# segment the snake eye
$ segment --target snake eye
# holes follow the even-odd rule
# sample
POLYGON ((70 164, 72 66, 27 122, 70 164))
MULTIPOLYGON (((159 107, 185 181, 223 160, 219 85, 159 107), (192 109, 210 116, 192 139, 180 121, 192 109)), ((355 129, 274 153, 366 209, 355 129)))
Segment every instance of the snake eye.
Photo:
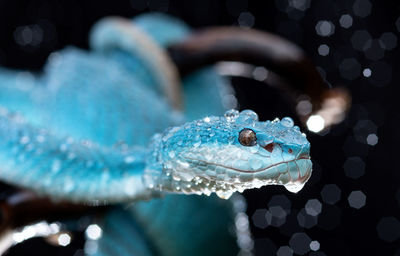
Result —
POLYGON ((256 134, 253 130, 247 128, 243 128, 239 133, 239 137, 238 139, 241 145, 246 146, 252 146, 256 145, 256 143, 257 139, 256 134))

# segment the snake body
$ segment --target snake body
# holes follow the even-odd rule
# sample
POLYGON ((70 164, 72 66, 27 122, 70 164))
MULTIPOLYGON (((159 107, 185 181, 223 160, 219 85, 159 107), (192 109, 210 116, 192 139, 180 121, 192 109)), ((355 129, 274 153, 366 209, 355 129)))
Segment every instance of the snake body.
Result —
MULTIPOLYGON (((45 75, 37 78, 25 73, 3 70, 0 73, 0 180, 32 190, 55 199, 89 203, 115 203, 136 202, 128 207, 116 206, 102 220, 103 236, 99 241, 97 255, 232 255, 237 249, 234 236, 228 230, 234 219, 231 204, 214 196, 226 199, 234 192, 274 184, 282 185, 294 192, 300 190, 311 174, 310 146, 307 140, 290 118, 261 122, 253 111, 227 111, 223 116, 222 97, 218 88, 226 88, 225 81, 209 68, 201 70, 184 79, 183 90, 185 110, 181 112, 163 96, 163 75, 156 72, 157 63, 150 63, 140 54, 134 55, 128 48, 115 49, 106 44, 99 44, 105 52, 91 52, 70 48, 54 54, 45 68, 45 75), (251 130, 256 136, 253 145, 245 145, 238 139, 242 130, 251 130)), ((189 29, 177 21, 161 15, 138 17, 135 22, 138 27, 149 34, 158 45, 164 46, 185 36, 189 29)), ((93 40, 103 40, 108 34, 99 33, 93 40)), ((174 82, 167 76, 168 83, 174 82)))

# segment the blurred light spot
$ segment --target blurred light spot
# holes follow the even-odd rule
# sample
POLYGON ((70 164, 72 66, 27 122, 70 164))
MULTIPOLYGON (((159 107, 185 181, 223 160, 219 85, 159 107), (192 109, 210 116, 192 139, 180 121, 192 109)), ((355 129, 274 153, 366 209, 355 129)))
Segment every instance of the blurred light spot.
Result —
POLYGON ((52 235, 57 233, 61 230, 59 225, 55 223, 49 224, 48 223, 43 221, 35 224, 26 226, 19 231, 15 231, 12 236, 15 244, 18 243, 22 242, 33 237, 44 237, 52 235))
POLYGON ((305 210, 307 213, 308 214, 312 216, 318 216, 321 212, 322 208, 322 204, 316 199, 312 199, 308 200, 305 206, 305 210))
POLYGON ((290 247, 292 248, 294 252, 300 255, 305 255, 310 250, 310 246, 309 246, 312 240, 310 238, 306 233, 301 232, 297 233, 294 233, 289 242, 290 247))
POLYGON ((341 16, 339 20, 340 25, 344 28, 350 28, 352 26, 353 22, 353 18, 348 14, 345 14, 341 16))
POLYGON ((350 39, 350 40, 352 44, 353 48, 359 51, 363 51, 367 49, 368 47, 368 43, 370 43, 372 38, 370 34, 365 30, 358 30, 354 32, 354 33, 350 39))
POLYGON ((296 110, 299 114, 304 116, 310 114, 312 110, 312 105, 310 101, 308 100, 302 100, 300 101, 299 101, 296 107, 296 110))
POLYGON ((367 137, 367 143, 372 146, 375 146, 378 142, 378 136, 376 134, 372 133, 373 134, 369 134, 367 137))
POLYGON ((366 67, 363 71, 364 78, 365 77, 370 77, 372 72, 371 73, 371 69, 367 68, 366 67))
POLYGON ((250 28, 254 26, 255 18, 250 12, 241 12, 238 18, 238 22, 239 26, 243 27, 247 27, 250 28))
POLYGON ((366 47, 364 51, 364 54, 368 59, 376 61, 384 57, 384 49, 378 39, 372 39, 374 40, 367 41, 366 47))
POLYGON ((61 233, 58 237, 58 244, 62 246, 66 246, 70 244, 71 240, 71 236, 66 233, 61 233))
POLYGON ((359 77, 361 70, 361 66, 359 62, 354 58, 345 58, 339 65, 339 72, 342 77, 349 80, 353 80, 359 77))
POLYGON ((368 16, 371 12, 372 6, 371 2, 368 0, 356 0, 353 5, 353 10, 354 14, 358 16, 363 18, 368 16))
POLYGON ((281 246, 277 251, 276 256, 292 256, 293 254, 293 250, 288 246, 281 246))
POLYGON ((98 245, 97 241, 93 240, 87 240, 84 246, 84 248, 85 254, 90 255, 95 254, 98 250, 98 245))
POLYGON ((148 0, 147 4, 150 11, 163 12, 167 12, 169 8, 169 0, 148 0))
POLYGON ((258 80, 259 81, 263 81, 267 79, 268 74, 268 70, 263 67, 256 67, 253 72, 253 75, 254 79, 258 80))
POLYGON ((371 83, 376 86, 382 86, 386 85, 390 83, 392 79, 392 67, 386 63, 381 61, 378 61, 371 64, 370 67, 373 72, 368 80, 371 83))
POLYGON ((42 42, 43 38, 43 32, 42 28, 38 25, 34 24, 36 25, 30 25, 17 27, 15 31, 14 32, 14 38, 17 44, 21 46, 28 46, 26 45, 33 46, 37 46, 42 42))
POLYGON ((348 198, 349 205, 354 208, 359 209, 366 205, 366 197, 364 193, 362 191, 358 190, 359 191, 355 191, 351 192, 348 198))
POLYGON ((289 6, 298 10, 303 11, 307 10, 310 6, 311 0, 288 0, 288 2, 289 6))
POLYGON ((316 133, 321 131, 324 129, 325 125, 325 120, 319 115, 313 115, 309 117, 306 123, 307 124, 307 128, 311 131, 316 133))
POLYGON ((145 10, 147 7, 147 0, 130 0, 130 3, 132 7, 133 8, 140 11, 145 10))
POLYGON ((266 218, 267 209, 257 209, 253 214, 252 219, 254 226, 255 226, 262 229, 266 228, 268 225, 266 218))
POLYGON ((326 184, 321 191, 321 196, 323 201, 328 204, 334 204, 340 200, 341 195, 341 191, 339 187, 335 184, 326 184))
POLYGON ((269 207, 269 212, 266 213, 267 220, 270 225, 275 227, 279 227, 283 225, 286 221, 287 213, 281 206, 271 206, 273 207, 269 207))
POLYGON ((94 240, 95 240, 99 239, 102 235, 102 229, 96 224, 92 224, 88 226, 85 232, 87 238, 94 240))
POLYGON ((325 37, 327 37, 331 35, 335 32, 335 27, 333 23, 330 21, 324 20, 322 21, 318 21, 315 28, 318 35, 325 37))
POLYGON ((354 179, 358 179, 359 178, 365 174, 365 164, 361 158, 356 156, 357 157, 349 157, 345 162, 343 166, 346 176, 354 179))
POLYGON ((318 217, 307 214, 306 210, 304 209, 303 209, 296 215, 299 226, 309 229, 317 225, 318 221, 318 217))
POLYGON ((383 49, 388 50, 393 50, 397 45, 397 37, 394 33, 390 32, 384 32, 379 39, 379 43, 380 42, 383 49))
POLYGON ((391 216, 387 217, 383 217, 379 222, 377 225, 377 230, 379 238, 385 241, 389 242, 393 242, 400 238, 400 223, 397 218, 393 217, 394 216, 391 216))
POLYGON ((327 44, 323 44, 319 46, 318 49, 318 53, 322 56, 327 56, 329 54, 330 50, 329 46, 325 45, 327 44))
POLYGON ((310 248, 312 251, 316 251, 320 249, 320 243, 318 241, 314 240, 315 241, 311 241, 310 246, 310 248))

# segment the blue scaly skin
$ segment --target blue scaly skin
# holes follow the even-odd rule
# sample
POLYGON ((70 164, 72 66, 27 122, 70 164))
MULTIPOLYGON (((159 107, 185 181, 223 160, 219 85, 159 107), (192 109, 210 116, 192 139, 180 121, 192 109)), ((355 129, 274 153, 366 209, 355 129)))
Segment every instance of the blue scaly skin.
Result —
POLYGON ((256 113, 250 110, 240 112, 233 110, 226 112, 224 117, 207 117, 203 119, 188 123, 182 126, 168 129, 161 135, 153 137, 153 152, 144 172, 144 180, 147 186, 157 190, 178 193, 182 192, 189 194, 193 193, 210 195, 214 191, 222 198, 228 198, 233 192, 275 184, 283 185, 289 190, 295 192, 300 190, 311 175, 310 145, 298 127, 293 127, 293 121, 289 118, 273 121, 259 122, 256 113), (256 135, 255 142, 251 145, 242 145, 239 138, 241 131, 248 129, 256 135))
POLYGON ((66 139, 31 126, 19 118, 6 113, 0 114, 0 178, 8 182, 34 189, 49 196, 76 201, 105 201, 110 202, 133 201, 154 196, 162 192, 210 195, 211 191, 223 198, 228 198, 233 192, 273 184, 283 185, 291 191, 296 192, 300 190, 311 174, 311 162, 309 156, 310 145, 304 136, 288 117, 281 121, 259 122, 255 113, 251 111, 244 111, 239 115, 237 111, 232 110, 227 112, 225 117, 209 117, 168 129, 162 134, 156 134, 153 138, 150 147, 130 147, 112 148, 98 145, 90 141, 81 141, 77 142, 72 139, 66 139), (239 134, 244 129, 249 129, 255 133, 256 141, 254 145, 244 146, 239 141, 239 134))
MULTIPOLYGON (((15 71, 0 71, 0 143, 0 179, 7 182, 59 199, 90 203, 106 203, 137 202, 130 206, 116 207, 101 221, 103 236, 99 241, 98 255, 150 255, 154 254, 171 255, 232 255, 236 251, 235 238, 227 232, 234 219, 229 201, 218 200, 215 196, 206 197, 195 194, 216 194, 222 198, 229 198, 232 192, 272 184, 280 184, 292 191, 299 191, 311 174, 308 142, 289 118, 271 122, 258 122, 256 113, 249 111, 242 112, 230 111, 223 116, 221 100, 217 87, 223 87, 225 82, 210 69, 202 70, 183 80, 183 89, 185 108, 183 115, 176 112, 162 94, 162 80, 153 78, 154 73, 161 72, 151 65, 146 66, 145 56, 138 56, 123 49, 117 49, 101 54, 69 48, 54 55, 46 65, 44 77, 36 77, 15 71), (257 140, 246 147, 239 142, 240 132, 249 128, 257 140), (189 120, 199 119, 182 125, 183 120, 189 120), (214 241, 215 246, 208 246, 214 241), (142 199, 153 199, 147 202, 142 199)), ((150 34, 161 46, 184 36, 188 29, 179 29, 180 22, 158 15, 137 17, 137 25, 150 34)))

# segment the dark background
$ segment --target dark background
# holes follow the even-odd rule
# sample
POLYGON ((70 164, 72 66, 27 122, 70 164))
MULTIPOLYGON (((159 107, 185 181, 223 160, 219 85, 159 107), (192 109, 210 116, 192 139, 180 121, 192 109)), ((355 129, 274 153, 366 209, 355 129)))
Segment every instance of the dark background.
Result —
MULTIPOLYGON (((245 192, 256 255, 291 255, 284 252, 293 250, 294 254, 325 255, 400 255, 400 170, 397 161, 399 157, 400 130, 399 95, 395 89, 399 84, 398 37, 400 29, 400 3, 396 1, 344 0, 335 1, 317 0, 235 1, 231 0, 223 1, 204 0, 200 1, 147 0, 115 1, 104 3, 97 1, 0 1, 0 66, 39 71, 50 53, 69 45, 87 48, 89 30, 96 21, 105 16, 112 15, 131 17, 143 12, 160 11, 179 17, 195 28, 218 25, 242 25, 272 32, 281 35, 302 47, 332 86, 345 86, 351 91, 353 103, 348 116, 343 122, 322 135, 307 133, 312 146, 313 176, 299 194, 291 194, 282 187, 267 187, 257 190, 245 192), (21 40, 21 33, 28 27, 33 35, 30 41, 21 40), (311 250, 308 244, 317 240, 321 247, 316 251, 311 250)), ((250 108, 255 110, 263 120, 288 115, 293 116, 293 112, 277 92, 259 82, 243 78, 233 78, 241 109, 250 108)), ((50 246, 40 238, 31 239, 12 248, 8 255, 40 254, 59 255, 82 255, 83 235, 77 231, 69 247, 50 246)))

